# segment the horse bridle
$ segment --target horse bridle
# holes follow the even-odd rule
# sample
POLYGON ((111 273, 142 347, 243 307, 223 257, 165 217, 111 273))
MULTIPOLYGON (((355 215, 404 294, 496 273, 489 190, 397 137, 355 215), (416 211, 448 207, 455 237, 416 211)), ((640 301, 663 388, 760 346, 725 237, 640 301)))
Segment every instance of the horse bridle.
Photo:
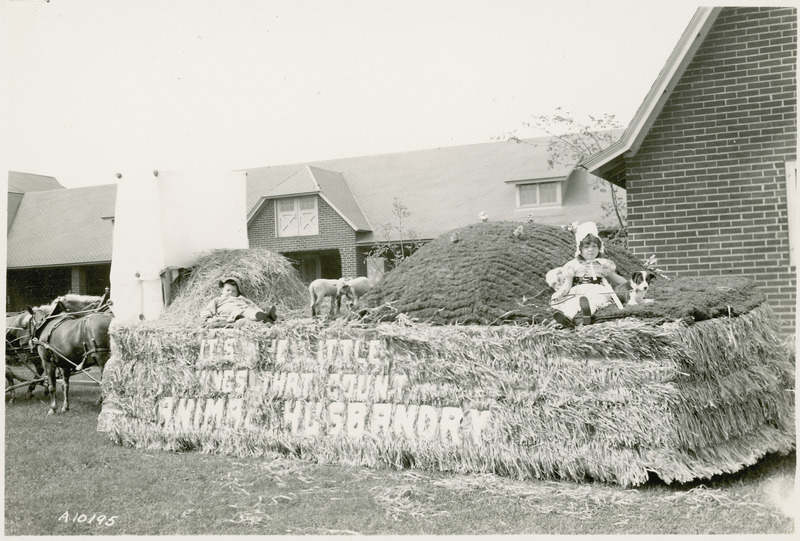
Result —
MULTIPOLYGON (((18 344, 25 338, 30 339, 30 319, 28 325, 23 327, 6 327, 6 336, 5 340, 7 349, 17 354, 21 351, 29 348, 29 346, 25 346, 18 344), (28 336, 16 336, 10 341, 8 337, 8 331, 28 331, 28 336)), ((33 318, 31 315, 31 321, 33 318)))

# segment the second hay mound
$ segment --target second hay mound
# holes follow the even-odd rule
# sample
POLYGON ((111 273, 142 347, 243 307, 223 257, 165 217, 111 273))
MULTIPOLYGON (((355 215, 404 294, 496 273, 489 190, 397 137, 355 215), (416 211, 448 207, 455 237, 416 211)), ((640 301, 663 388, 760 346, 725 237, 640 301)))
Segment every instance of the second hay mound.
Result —
MULTIPOLYGON (((394 313, 405 313, 414 318, 434 324, 492 324, 511 311, 522 311, 531 314, 549 314, 548 302, 552 293, 544 278, 549 270, 562 266, 575 256, 575 234, 560 228, 538 224, 524 224, 520 234, 513 234, 521 224, 517 222, 491 222, 471 225, 441 236, 426 245, 378 283, 367 298, 373 307, 388 303, 394 313)), ((626 276, 645 266, 626 249, 605 245, 606 256, 615 262, 619 275, 626 276)))
POLYGON ((161 319, 169 321, 198 319, 203 307, 213 298, 219 295, 219 280, 228 276, 236 278, 242 289, 240 293, 253 301, 264 310, 275 304, 280 315, 302 309, 306 304, 307 291, 297 272, 289 261, 283 256, 262 248, 251 248, 235 250, 228 249, 214 250, 203 254, 194 265, 191 275, 181 287, 174 301, 166 309, 161 319))
MULTIPOLYGON (((469 324, 488 325, 514 322, 550 322, 552 313, 549 303, 553 291, 545 281, 546 273, 574 258, 576 248, 574 234, 560 228, 537 224, 525 224, 519 234, 519 222, 493 222, 468 226, 445 234, 428 244, 390 273, 369 293, 368 300, 374 309, 370 317, 389 321, 402 312, 413 319, 433 324, 469 324)), ((683 320, 688 323, 721 317, 736 317, 747 313, 765 302, 765 296, 753 281, 740 276, 699 277, 680 277, 670 273, 671 279, 661 276, 651 288, 648 297, 652 302, 618 309, 613 303, 596 312, 597 322, 634 316, 651 322, 683 320)), ((605 243, 605 256, 615 262, 619 276, 626 277, 646 266, 627 249, 605 243)))

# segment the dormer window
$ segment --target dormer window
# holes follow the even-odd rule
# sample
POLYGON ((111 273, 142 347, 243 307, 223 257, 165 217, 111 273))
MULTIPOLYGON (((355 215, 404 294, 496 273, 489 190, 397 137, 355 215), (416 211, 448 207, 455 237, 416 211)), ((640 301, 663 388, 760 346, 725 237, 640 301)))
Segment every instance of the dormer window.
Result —
POLYGON ((520 209, 525 209, 535 207, 558 206, 562 204, 562 182, 549 180, 548 181, 526 182, 522 182, 516 183, 516 207, 520 209))
POLYGON ((277 199, 276 203, 277 231, 278 237, 306 236, 319 234, 318 221, 317 195, 277 199))

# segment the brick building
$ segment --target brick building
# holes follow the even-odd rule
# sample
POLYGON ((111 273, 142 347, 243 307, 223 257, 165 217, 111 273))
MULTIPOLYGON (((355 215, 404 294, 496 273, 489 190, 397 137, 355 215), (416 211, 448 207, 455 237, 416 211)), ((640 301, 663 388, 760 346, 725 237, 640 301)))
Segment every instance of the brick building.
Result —
POLYGON ((279 252, 296 261, 303 281, 309 282, 317 277, 362 276, 378 275, 385 270, 384 262, 366 257, 377 244, 401 240, 394 203, 402 204, 410 213, 404 221, 405 240, 428 241, 451 229, 477 222, 479 214, 485 212, 491 220, 521 221, 530 216, 539 223, 562 225, 575 221, 596 220, 602 228, 612 228, 615 222, 602 211, 602 195, 592 189, 590 176, 565 164, 552 169, 548 164, 548 138, 527 140, 524 144, 500 142, 248 169, 248 236, 250 244, 279 252))
MULTIPOLYGON (((602 210, 603 195, 592 189, 588 173, 565 166, 551 168, 548 164, 547 137, 519 143, 499 142, 247 169, 247 228, 250 247, 264 247, 292 259, 305 283, 319 277, 378 275, 383 269, 381 260, 367 260, 367 254, 380 243, 412 239, 426 241, 454 228, 478 221, 478 215, 485 211, 490 220, 524 220, 530 216, 537 222, 558 225, 590 219, 609 227, 614 225, 602 210), (396 201, 409 212, 401 234, 397 229, 396 201)), ((21 195, 15 202, 15 216, 9 221, 6 308, 13 311, 52 300, 55 296, 69 292, 100 295, 109 284, 116 191, 116 184, 71 189, 53 189, 21 195)))
POLYGON ((102 295, 109 282, 112 238, 111 219, 114 213, 116 185, 65 189, 54 178, 9 171, 9 220, 7 238, 6 311, 17 311, 28 305, 35 305, 50 301, 57 296, 69 292, 97 295, 102 295))
POLYGON ((663 271, 686 276, 715 276, 738 275, 753 279, 766 294, 769 302, 783 322, 786 333, 796 332, 798 232, 797 137, 797 16, 795 8, 734 7, 728 8, 699 8, 627 130, 617 143, 581 164, 590 172, 627 189, 629 247, 640 258, 655 254, 663 271))

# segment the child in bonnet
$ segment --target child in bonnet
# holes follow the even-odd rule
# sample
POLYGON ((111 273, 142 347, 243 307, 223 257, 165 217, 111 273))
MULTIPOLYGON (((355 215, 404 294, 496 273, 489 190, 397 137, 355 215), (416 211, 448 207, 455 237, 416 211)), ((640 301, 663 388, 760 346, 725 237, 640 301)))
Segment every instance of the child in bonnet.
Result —
POLYGON ((272 306, 268 312, 263 311, 251 300, 242 295, 238 280, 233 277, 224 277, 219 281, 220 295, 212 299, 201 312, 201 316, 204 320, 221 319, 230 323, 243 318, 252 321, 267 322, 276 322, 276 307, 272 306))
POLYGON ((555 309, 554 318, 560 325, 569 328, 584 324, 591 324, 593 313, 598 309, 611 303, 614 293, 607 280, 608 278, 616 284, 627 282, 617 274, 615 263, 604 256, 602 243, 595 222, 585 222, 576 229, 576 257, 561 267, 562 281, 551 298, 551 306, 555 309))

